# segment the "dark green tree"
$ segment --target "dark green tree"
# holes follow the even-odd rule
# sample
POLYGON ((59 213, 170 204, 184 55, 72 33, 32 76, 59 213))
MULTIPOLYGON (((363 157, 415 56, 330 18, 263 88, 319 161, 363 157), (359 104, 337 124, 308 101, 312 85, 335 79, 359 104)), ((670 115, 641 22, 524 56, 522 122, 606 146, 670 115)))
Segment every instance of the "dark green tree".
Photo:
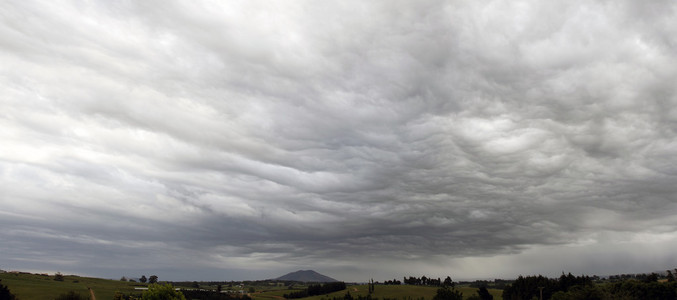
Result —
MULTIPOLYGON (((552 295, 552 299, 556 300, 561 299, 575 299, 596 300, 600 300, 604 299, 603 293, 594 285, 577 285, 572 287, 564 294, 562 290, 552 295)), ((646 298, 649 299, 658 299, 656 298, 646 298)), ((614 300, 619 298, 613 297, 614 300)))
POLYGON ((147 279, 145 275, 142 275, 140 279, 138 280, 142 283, 146 283, 147 281, 147 279))
POLYGON ((186 300, 185 296, 179 291, 176 291, 174 287, 170 284, 164 285, 154 284, 149 285, 149 289, 142 294, 141 300, 186 300))
POLYGON ((667 272, 667 281, 670 282, 674 282, 675 280, 675 278, 673 274, 670 270, 665 271, 667 272))
POLYGON ((504 300, 521 299, 531 299, 535 297, 537 300, 540 296, 542 286, 543 299, 549 299, 553 293, 559 290, 560 284, 558 280, 554 279, 550 279, 540 275, 536 276, 529 276, 525 277, 520 275, 513 283, 504 287, 502 297, 504 300))
POLYGON ((0 300, 15 300, 15 295, 13 295, 10 291, 8 287, 1 284, 1 279, 0 282, 0 300))
POLYGON ((453 286, 455 285, 450 276, 447 276, 444 281, 443 284, 443 286, 451 287, 455 287, 453 286))
POLYGON ((602 286, 605 294, 603 299, 631 299, 636 300, 652 299, 661 300, 672 300, 677 299, 677 286, 673 283, 645 282, 630 279, 602 286))
POLYGON ((646 277, 645 282, 649 283, 652 282, 657 282, 658 280, 658 274, 654 273, 652 273, 646 277))
POLYGON ((452 287, 447 287, 445 286, 438 289, 436 295, 431 299, 436 300, 463 300, 463 296, 461 292, 452 287))
POLYGON ((154 284, 158 282, 158 276, 154 275, 151 275, 148 280, 148 281, 150 284, 154 284))
POLYGON ((480 287, 477 292, 478 295, 481 300, 493 300, 493 295, 490 294, 486 287, 480 287))

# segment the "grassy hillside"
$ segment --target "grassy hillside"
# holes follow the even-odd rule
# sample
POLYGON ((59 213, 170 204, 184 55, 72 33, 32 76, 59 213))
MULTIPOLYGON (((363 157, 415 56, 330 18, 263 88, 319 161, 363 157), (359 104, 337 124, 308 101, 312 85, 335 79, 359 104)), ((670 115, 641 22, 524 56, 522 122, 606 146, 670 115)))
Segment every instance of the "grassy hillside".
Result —
MULTIPOLYGON (((403 285, 377 285, 372 296, 379 299, 388 298, 392 299, 396 298, 401 300, 408 299, 417 299, 424 298, 430 300, 436 294, 437 288, 434 287, 403 285)), ((343 297, 347 291, 353 296, 363 295, 364 296, 368 295, 368 289, 367 285, 358 285, 354 286, 348 286, 347 290, 337 292, 326 295, 316 296, 301 299, 306 300, 315 300, 330 299, 334 297, 343 297)), ((252 294, 253 299, 257 300, 272 299, 280 299, 285 292, 281 291, 276 292, 252 294)), ((476 294, 477 288, 463 287, 457 288, 462 292, 465 298, 476 294)), ((500 299, 502 290, 489 289, 489 292, 494 295, 494 299, 500 299)))
POLYGON ((134 290, 135 285, 139 286, 143 284, 119 281, 75 276, 64 275, 64 281, 55 281, 53 276, 48 276, 35 274, 15 273, 0 273, 0 279, 3 285, 6 285, 15 296, 20 300, 46 300, 53 299, 59 295, 68 292, 72 290, 84 296, 89 296, 89 288, 93 289, 97 299, 102 300, 107 300, 112 299, 116 291, 127 294, 140 292, 134 290))

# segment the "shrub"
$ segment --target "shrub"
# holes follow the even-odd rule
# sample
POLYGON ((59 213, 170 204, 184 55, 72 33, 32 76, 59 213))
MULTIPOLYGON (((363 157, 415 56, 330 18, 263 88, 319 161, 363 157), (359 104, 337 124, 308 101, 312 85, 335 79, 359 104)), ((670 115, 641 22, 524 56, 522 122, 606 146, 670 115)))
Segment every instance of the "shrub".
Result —
POLYGON ((55 300, 84 300, 89 299, 89 297, 85 297, 76 292, 71 290, 68 293, 62 294, 55 298, 55 300))
POLYGON ((57 281, 64 281, 64 277, 61 273, 57 272, 54 277, 54 280, 57 281))
POLYGON ((144 300, 187 300, 184 296, 180 291, 176 291, 174 287, 170 284, 165 285, 155 284, 151 284, 148 290, 143 293, 141 299, 144 300))
POLYGON ((440 288, 438 289, 436 294, 433 298, 433 300, 462 300, 463 298, 462 293, 454 288, 450 288, 445 286, 445 287, 440 288))

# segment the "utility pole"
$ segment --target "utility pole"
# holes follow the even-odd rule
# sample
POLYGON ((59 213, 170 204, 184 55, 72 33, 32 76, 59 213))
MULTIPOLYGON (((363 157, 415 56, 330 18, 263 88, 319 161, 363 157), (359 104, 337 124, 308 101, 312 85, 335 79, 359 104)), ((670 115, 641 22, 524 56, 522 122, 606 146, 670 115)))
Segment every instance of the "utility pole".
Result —
POLYGON ((542 290, 543 292, 544 287, 539 287, 540 293, 540 300, 543 300, 543 295, 542 290))

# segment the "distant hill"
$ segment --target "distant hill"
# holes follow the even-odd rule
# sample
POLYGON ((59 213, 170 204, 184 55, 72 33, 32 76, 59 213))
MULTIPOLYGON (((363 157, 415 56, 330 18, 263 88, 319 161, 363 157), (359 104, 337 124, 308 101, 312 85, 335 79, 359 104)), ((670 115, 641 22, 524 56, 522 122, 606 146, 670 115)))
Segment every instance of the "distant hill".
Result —
POLYGON ((301 270, 289 273, 280 277, 274 279, 278 280, 291 281, 308 282, 337 282, 337 280, 327 276, 318 273, 312 270, 301 270))

